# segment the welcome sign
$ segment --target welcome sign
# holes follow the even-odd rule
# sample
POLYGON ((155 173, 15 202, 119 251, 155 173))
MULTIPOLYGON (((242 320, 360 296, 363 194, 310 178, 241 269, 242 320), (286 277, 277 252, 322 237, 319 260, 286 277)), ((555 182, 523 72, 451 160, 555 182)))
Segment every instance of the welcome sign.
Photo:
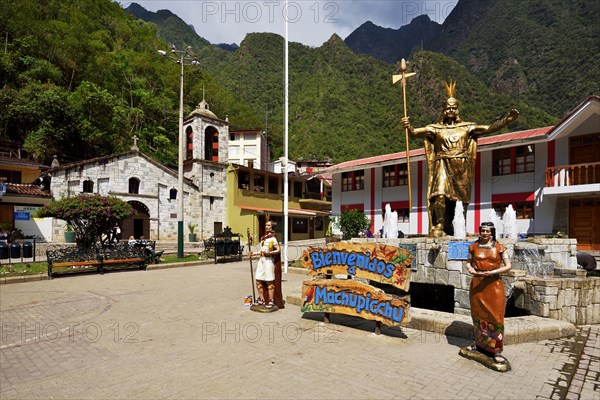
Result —
POLYGON ((408 312, 410 305, 408 292, 409 288, 412 256, 411 252, 401 248, 373 243, 346 243, 338 242, 323 248, 311 248, 303 252, 302 263, 312 276, 331 276, 339 274, 355 277, 393 286, 407 293, 404 297, 389 295, 383 290, 353 279, 315 279, 303 282, 302 294, 303 299, 301 312, 313 312, 336 313, 359 317, 380 322, 390 326, 397 326, 410 320, 408 312))
POLYGON ((410 251, 394 246, 382 245, 375 243, 347 243, 338 242, 329 245, 325 248, 310 248, 303 252, 302 265, 309 270, 309 275, 313 276, 323 274, 343 274, 391 285, 407 292, 409 291, 410 265, 413 257, 410 251))
POLYGON ((301 310, 303 312, 320 312, 335 313, 361 317, 365 319, 378 321, 390 326, 396 326, 410 321, 408 313, 409 303, 406 299, 395 298, 387 294, 382 290, 353 280, 322 279, 303 282, 302 296, 303 300, 301 310))

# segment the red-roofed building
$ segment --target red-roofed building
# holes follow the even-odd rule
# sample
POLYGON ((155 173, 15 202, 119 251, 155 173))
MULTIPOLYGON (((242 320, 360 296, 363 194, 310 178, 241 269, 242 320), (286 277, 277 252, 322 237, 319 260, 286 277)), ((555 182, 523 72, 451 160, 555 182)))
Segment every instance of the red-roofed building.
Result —
POLYGON ((40 178, 41 172, 49 167, 22 157, 20 146, 14 142, 0 141, 0 223, 7 232, 16 228, 21 230, 24 234, 39 237, 45 236, 41 227, 42 221, 34 221, 33 216, 36 210, 51 202, 52 198, 48 183, 40 178))
MULTIPOLYGON (((590 96, 554 126, 533 129, 482 138, 478 140, 478 152, 470 204, 467 211, 467 232, 476 232, 480 222, 490 220, 492 210, 501 215, 510 203, 517 212, 517 228, 520 233, 529 235, 565 232, 578 240, 580 249, 600 250, 600 224, 591 222, 600 220, 600 96, 590 96)), ((333 215, 351 208, 362 209, 373 222, 372 232, 378 232, 383 226, 382 211, 387 203, 398 212, 400 230, 406 234, 427 235, 429 230, 427 208, 427 166, 424 149, 417 149, 410 152, 412 196, 412 210, 408 209, 407 165, 405 152, 388 154, 340 163, 324 171, 332 176, 333 215)))

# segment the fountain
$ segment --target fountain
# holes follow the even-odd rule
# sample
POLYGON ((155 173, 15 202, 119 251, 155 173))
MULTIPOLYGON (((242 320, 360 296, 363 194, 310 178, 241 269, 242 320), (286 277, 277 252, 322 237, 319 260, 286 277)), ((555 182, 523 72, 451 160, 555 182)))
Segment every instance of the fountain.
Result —
POLYGON ((398 215, 396 211, 392 212, 389 203, 385 207, 385 216, 383 226, 383 237, 390 239, 390 238, 395 239, 398 237, 398 215))
POLYGON ((462 201, 458 200, 456 203, 455 212, 453 221, 454 237, 461 239, 466 238, 466 230, 464 213, 464 209, 462 201))
POLYGON ((509 204, 502 218, 503 226, 503 230, 504 234, 503 237, 515 240, 518 238, 517 226, 516 221, 516 213, 512 205, 513 204, 509 204))
POLYGON ((497 213, 493 208, 491 208, 489 214, 488 221, 493 223, 496 228, 496 233, 497 237, 502 237, 504 230, 501 222, 502 222, 497 213))
POLYGON ((554 268, 554 264, 549 262, 543 262, 544 255, 544 251, 543 247, 535 243, 531 243, 523 241, 515 242, 514 248, 513 265, 515 269, 520 269, 526 271, 526 276, 534 277, 547 278, 548 276, 553 274, 554 268))

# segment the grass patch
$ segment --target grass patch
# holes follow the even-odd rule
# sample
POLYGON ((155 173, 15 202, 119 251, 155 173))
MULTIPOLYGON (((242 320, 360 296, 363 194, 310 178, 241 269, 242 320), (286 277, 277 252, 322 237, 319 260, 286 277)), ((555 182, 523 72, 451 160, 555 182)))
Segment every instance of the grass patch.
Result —
POLYGON ((27 275, 31 275, 43 273, 47 273, 47 262, 25 262, 23 263, 4 264, 0 265, 0 277, 7 277, 27 275))
MULTIPOLYGON (((47 274, 48 270, 48 265, 46 261, 40 262, 7 263, 0 264, 0 278, 26 275, 47 274)), ((199 261, 198 255, 193 254, 191 255, 185 255, 184 258, 178 258, 176 254, 172 255, 170 254, 161 256, 161 263, 172 263, 196 261, 199 261)))
POLYGON ((168 254, 166 255, 162 255, 161 259, 161 263, 172 263, 183 262, 198 261, 200 257, 196 254, 190 255, 184 255, 184 258, 178 258, 176 254, 168 254))

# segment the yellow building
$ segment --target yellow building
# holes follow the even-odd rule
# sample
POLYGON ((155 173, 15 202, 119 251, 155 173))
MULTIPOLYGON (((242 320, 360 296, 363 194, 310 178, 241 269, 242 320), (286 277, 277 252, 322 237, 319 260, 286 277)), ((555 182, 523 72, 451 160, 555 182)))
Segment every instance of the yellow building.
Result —
MULTIPOLYGON (((232 232, 243 234, 246 242, 248 229, 254 238, 260 238, 264 233, 264 226, 267 218, 276 224, 274 228, 280 241, 283 236, 283 174, 259 170, 235 164, 229 164, 227 171, 227 220, 232 232)), ((288 241, 321 238, 325 237, 331 211, 331 200, 324 191, 319 178, 306 175, 304 176, 290 176, 289 181, 288 214, 288 230, 287 235, 288 241)))

